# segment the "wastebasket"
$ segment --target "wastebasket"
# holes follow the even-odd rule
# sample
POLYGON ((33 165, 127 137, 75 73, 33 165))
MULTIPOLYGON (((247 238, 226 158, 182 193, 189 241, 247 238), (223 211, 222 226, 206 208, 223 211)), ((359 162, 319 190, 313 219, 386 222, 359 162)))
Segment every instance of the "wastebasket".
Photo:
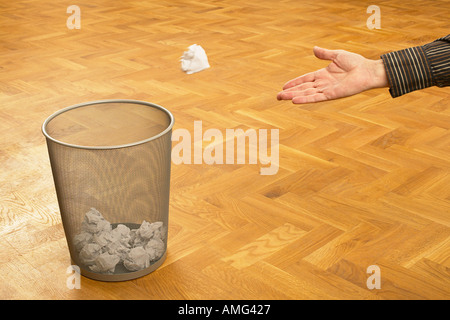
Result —
POLYGON ((46 139, 49 156, 62 222, 72 263, 80 267, 81 274, 92 279, 107 281, 123 281, 137 278, 150 273, 155 270, 163 263, 166 256, 168 224, 171 158, 171 137, 174 120, 173 115, 166 109, 156 104, 133 100, 100 100, 74 105, 63 109, 48 117, 43 124, 42 131, 46 139))

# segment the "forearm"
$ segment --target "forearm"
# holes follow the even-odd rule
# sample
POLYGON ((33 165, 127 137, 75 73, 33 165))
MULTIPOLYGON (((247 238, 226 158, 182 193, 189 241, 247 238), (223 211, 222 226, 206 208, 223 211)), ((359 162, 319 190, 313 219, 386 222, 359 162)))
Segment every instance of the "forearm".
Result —
POLYGON ((388 78, 386 73, 386 69, 382 60, 380 59, 378 60, 369 60, 371 73, 370 78, 371 76, 371 85, 369 89, 378 88, 388 87, 389 83, 388 78))

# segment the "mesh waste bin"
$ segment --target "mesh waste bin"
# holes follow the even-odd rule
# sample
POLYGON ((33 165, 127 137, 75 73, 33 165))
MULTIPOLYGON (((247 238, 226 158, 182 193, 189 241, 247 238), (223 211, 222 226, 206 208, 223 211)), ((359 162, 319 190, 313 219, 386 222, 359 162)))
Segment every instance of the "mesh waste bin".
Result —
POLYGON ((171 154, 171 136, 174 119, 171 113, 160 105, 134 100, 102 100, 75 105, 58 111, 45 120, 41 129, 46 138, 52 172, 61 216, 72 263, 80 267, 81 274, 92 279, 107 281, 123 281, 137 278, 156 270, 163 262, 166 255, 168 223, 171 154))

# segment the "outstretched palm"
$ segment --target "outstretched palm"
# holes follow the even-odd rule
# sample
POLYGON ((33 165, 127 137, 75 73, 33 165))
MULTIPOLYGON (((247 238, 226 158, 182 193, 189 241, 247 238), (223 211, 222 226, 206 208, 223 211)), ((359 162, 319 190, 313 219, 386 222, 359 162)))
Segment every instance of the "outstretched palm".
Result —
POLYGON ((314 55, 320 59, 333 61, 327 67, 301 76, 286 83, 283 87, 283 91, 277 94, 278 100, 292 100, 293 103, 308 103, 341 98, 356 94, 369 89, 386 86, 387 81, 382 61, 370 60, 365 58, 361 55, 342 50, 330 50, 314 47, 314 55))

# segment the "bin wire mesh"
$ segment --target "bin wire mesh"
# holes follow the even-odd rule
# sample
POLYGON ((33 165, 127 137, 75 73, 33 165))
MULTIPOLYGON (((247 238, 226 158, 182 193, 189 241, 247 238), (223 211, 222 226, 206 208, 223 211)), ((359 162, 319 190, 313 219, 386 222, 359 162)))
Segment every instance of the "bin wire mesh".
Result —
POLYGON ((167 246, 171 153, 171 133, 174 120, 170 112, 155 104, 131 100, 103 100, 73 106, 62 110, 49 117, 44 123, 42 129, 46 139, 59 207, 72 261, 81 268, 81 273, 91 278, 107 281, 116 281, 132 279, 152 272, 164 261, 167 246), (132 259, 144 261, 141 268, 136 267, 124 268, 124 266, 134 266, 132 259), (154 251, 149 250, 149 246, 157 247, 160 256, 155 257, 154 251), (105 227, 99 227, 104 219, 105 227), (158 247, 162 242, 163 248, 158 247))

